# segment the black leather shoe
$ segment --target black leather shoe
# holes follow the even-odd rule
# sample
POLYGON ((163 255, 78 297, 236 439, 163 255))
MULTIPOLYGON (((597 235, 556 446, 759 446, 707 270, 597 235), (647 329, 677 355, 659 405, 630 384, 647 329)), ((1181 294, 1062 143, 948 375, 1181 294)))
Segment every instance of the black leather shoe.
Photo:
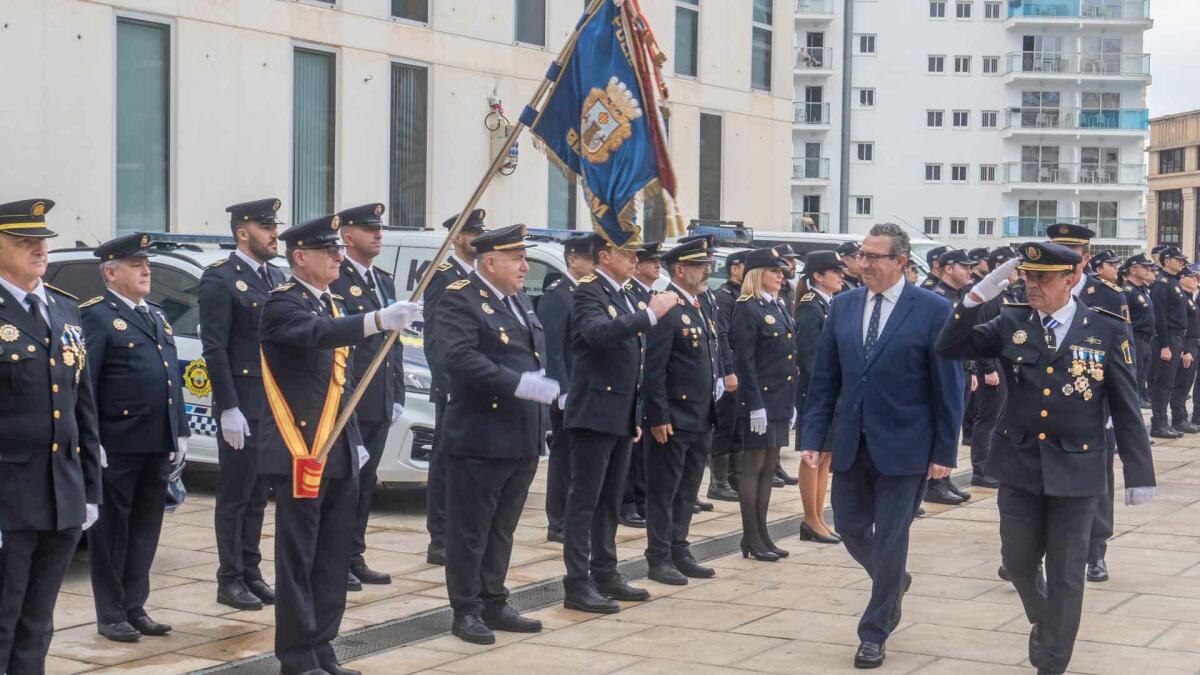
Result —
POLYGON ((564 543, 564 536, 562 530, 551 530, 553 529, 547 531, 547 541, 549 542, 564 543))
POLYGON ((885 647, 881 644, 869 642, 862 642, 857 650, 854 659, 854 664, 855 668, 864 669, 876 668, 882 665, 885 659, 885 647))
MULTIPOLYGON (((1036 668, 1041 661, 1040 622, 1034 622, 1031 626, 1028 642, 1028 657, 1031 665, 1036 668)), ((1042 672, 1040 668, 1038 672, 1042 672)))
POLYGON ((782 466, 777 464, 775 470, 775 476, 782 480, 787 485, 798 485, 798 479, 789 475, 783 468, 782 466))
POLYGON ((926 512, 924 508, 919 506, 918 508, 917 515, 918 517, 927 515, 926 514, 926 512))
POLYGON ((620 611, 620 607, 617 602, 600 594, 596 587, 591 582, 574 589, 567 590, 564 596, 564 608, 592 613, 605 614, 613 614, 620 611))
POLYGON ((1173 428, 1166 426, 1152 426, 1150 432, 1150 436, 1157 438, 1172 439, 1181 438, 1183 434, 1173 428))
POLYGON ((940 480, 934 480, 929 482, 927 490, 923 500, 930 503, 949 505, 961 505, 964 501, 947 487, 945 482, 940 480))
POLYGON ((824 544, 835 544, 840 542, 840 540, 831 536, 819 534, 806 523, 802 522, 800 526, 800 537, 801 541, 811 541, 824 544))
POLYGON ((452 628, 452 634, 465 642, 482 645, 490 645, 495 643, 495 636, 491 629, 483 622, 481 618, 473 615, 463 615, 454 617, 452 628))
POLYGON ((940 479, 951 492, 959 497, 965 502, 971 500, 971 495, 970 493, 959 488, 948 478, 940 479))
POLYGON ((673 564, 678 571, 686 577, 691 578, 712 578, 717 575, 714 569, 700 564, 693 558, 689 555, 677 557, 673 560, 673 564))
POLYGON ((696 504, 702 512, 712 511, 714 509, 714 505, 712 503, 698 499, 697 498, 696 504))
POLYGON ((786 487, 786 482, 782 478, 777 475, 773 475, 771 479, 771 487, 776 489, 786 487))
POLYGON ((168 634, 172 631, 172 626, 153 621, 148 615, 143 615, 132 617, 127 622, 141 634, 147 636, 164 636, 168 634))
POLYGON ((251 594, 256 597, 265 605, 274 605, 275 601, 275 594, 272 588, 262 580, 249 581, 245 585, 251 594))
POLYGON ((1174 429, 1185 434, 1191 434, 1200 433, 1200 427, 1188 421, 1181 421, 1183 422, 1178 422, 1172 425, 1174 429))
POLYGON ((699 504, 695 502, 692 506, 692 513, 694 514, 698 514, 702 512, 702 510, 699 504))
POLYGON ((971 480, 971 485, 981 487, 992 489, 998 489, 1000 485, 1000 481, 984 474, 974 474, 971 480))
POLYGON ((1005 566, 1003 564, 997 569, 997 574, 1000 579, 1007 582, 1011 582, 1011 578, 1005 566))
POLYGON ((1096 583, 1108 581, 1109 576, 1105 560, 1102 558, 1092 563, 1088 563, 1086 577, 1088 581, 1096 583))
POLYGON ((353 572, 348 570, 347 577, 347 590, 353 592, 358 592, 362 590, 363 585, 353 572))
POLYGON ((483 620, 487 627, 495 631, 500 631, 520 633, 536 633, 541 631, 543 627, 542 622, 521 616, 516 610, 506 604, 503 608, 491 613, 485 613, 483 620))
POLYGON ((102 636, 114 642, 129 643, 138 642, 142 634, 125 620, 121 622, 105 624, 102 623, 98 624, 98 633, 102 636))
POLYGON ((911 586, 912 582, 912 578, 911 574, 906 573, 904 582, 901 590, 897 597, 896 602, 891 617, 891 622, 890 631, 894 631, 899 625, 902 618, 902 606, 904 598, 911 586))
POLYGON ((359 579, 363 584, 378 585, 388 585, 393 582, 389 574, 370 569, 363 560, 352 563, 350 568, 351 574, 359 579))
POLYGON ((617 573, 605 580, 596 579, 595 583, 599 593, 614 600, 629 601, 645 601, 650 599, 651 595, 649 591, 631 586, 621 574, 617 573))
POLYGON ((427 564, 433 565, 444 566, 446 563, 446 553, 444 547, 437 547, 430 545, 427 549, 427 553, 426 560, 427 564))
POLYGON ((649 565, 647 576, 650 580, 660 583, 668 585, 680 586, 688 584, 688 578, 684 575, 672 564, 668 562, 649 565))
POLYGON ((226 585, 218 585, 217 602, 236 609, 250 611, 263 610, 263 602, 248 589, 244 582, 239 580, 226 585))
POLYGON ((621 514, 618 519, 619 524, 627 527, 641 529, 646 528, 646 522, 645 518, 635 512, 631 513, 621 514))
POLYGON ((737 502, 739 499, 738 494, 728 481, 724 481, 713 478, 710 483, 707 492, 707 498, 720 501, 728 501, 737 502))
POLYGON ((321 669, 330 675, 362 675, 361 671, 354 670, 346 668, 336 661, 320 663, 321 669))

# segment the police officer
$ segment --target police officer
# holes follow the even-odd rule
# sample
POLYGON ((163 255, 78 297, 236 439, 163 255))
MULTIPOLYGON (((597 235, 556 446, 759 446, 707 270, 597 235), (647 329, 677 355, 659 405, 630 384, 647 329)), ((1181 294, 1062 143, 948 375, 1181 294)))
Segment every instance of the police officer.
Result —
POLYGON ((738 501, 735 483, 737 478, 736 464, 740 453, 740 445, 736 433, 738 385, 734 360, 728 337, 728 330, 736 298, 741 295, 740 289, 744 271, 745 251, 735 251, 726 257, 727 280, 715 293, 716 320, 724 390, 725 394, 717 401, 714 434, 710 457, 710 481, 707 493, 709 499, 724 501, 738 501))
POLYGON ((951 248, 947 246, 939 246, 929 250, 926 254, 926 260, 929 267, 929 272, 924 280, 921 281, 920 288, 932 291, 937 285, 940 278, 940 256, 951 248))
MULTIPOLYGON (((796 262, 800 257, 789 244, 783 243, 774 247, 782 259, 786 261, 787 265, 783 270, 785 280, 780 289, 779 299, 790 316, 794 314, 795 304, 795 290, 793 285, 796 280, 796 262)), ((795 484, 794 480, 788 484, 795 484)))
POLYGON ((1200 265, 1192 264, 1182 270, 1179 282, 1186 300, 1188 310, 1188 327, 1184 339, 1180 365, 1172 391, 1170 405, 1173 428, 1185 434, 1200 433, 1200 429, 1189 421, 1186 404, 1196 378, 1197 369, 1195 364, 1200 346, 1200 311, 1195 300, 1197 287, 1197 276, 1200 272, 1200 265))
POLYGON ((860 253, 861 243, 857 241, 847 241, 836 247, 835 252, 839 257, 845 267, 843 282, 843 291, 859 287, 863 285, 861 277, 861 260, 860 253))
POLYGON ((1154 472, 1149 443, 1138 408, 1132 342, 1123 320, 1071 297, 1083 256, 1059 244, 1036 242, 1022 245, 1019 266, 1025 273, 1029 305, 1008 305, 997 319, 979 323, 980 305, 999 295, 1016 260, 1001 265, 976 286, 950 317, 938 341, 938 353, 949 359, 999 358, 1009 394, 988 461, 988 473, 1000 480, 999 501, 1002 557, 1032 625, 1029 642, 1031 662, 1040 674, 1066 672, 1080 620, 1084 572, 1094 514, 1107 489, 1104 424, 1111 413, 1125 476, 1127 506, 1145 503, 1153 497, 1154 472), (1045 557, 1046 593, 1038 589, 1040 561, 1045 557))
POLYGON ((649 331, 644 389, 646 422, 651 437, 644 457, 647 486, 647 557, 650 579, 669 585, 686 585, 689 578, 708 578, 716 575, 713 569, 700 565, 692 555, 687 537, 697 495, 711 443, 718 380, 723 377, 718 368, 719 354, 715 323, 705 314, 699 297, 707 291, 707 281, 713 260, 707 238, 694 238, 673 248, 663 256, 672 281, 666 289, 681 297, 681 302, 667 312, 649 331))
POLYGON ((349 399, 351 347, 378 333, 406 328, 419 311, 419 306, 405 301, 359 315, 349 315, 342 299, 328 288, 340 275, 343 256, 338 237, 339 217, 328 214, 289 229, 282 234, 292 272, 292 279, 273 290, 261 313, 262 375, 267 404, 260 428, 259 473, 271 480, 276 500, 275 525, 275 561, 277 594, 275 651, 284 675, 327 673, 345 675, 355 672, 340 667, 330 644, 338 632, 345 604, 354 522, 358 505, 358 475, 369 457, 353 417, 335 440, 323 464, 316 455, 332 432, 331 425, 349 399))
POLYGON ((1181 360, 1183 341, 1187 326, 1187 303, 1179 283, 1179 276, 1189 261, 1177 247, 1169 246, 1160 252, 1162 273, 1150 289, 1155 317, 1155 335, 1151 348, 1151 362, 1148 386, 1151 396, 1152 410, 1150 435, 1159 438, 1180 438, 1183 434, 1170 426, 1167 414, 1170 391, 1181 360))
POLYGON ((637 250, 609 245, 600 248, 596 273, 579 279, 572 316, 572 359, 570 387, 564 425, 570 431, 571 485, 567 501, 564 553, 566 569, 564 607, 595 613, 616 613, 620 607, 614 600, 638 601, 649 599, 649 592, 630 586, 617 571, 615 536, 632 443, 640 441, 642 367, 644 362, 645 334, 679 299, 675 292, 656 293, 642 310, 624 286, 637 265, 637 250))
POLYGON ((171 626, 153 621, 143 607, 149 595, 149 574, 160 535, 169 471, 184 460, 189 432, 178 371, 178 358, 172 327, 160 309, 144 300, 151 288, 149 234, 132 234, 108 241, 95 249, 107 290, 104 295, 80 304, 91 378, 98 402, 104 497, 99 523, 88 532, 89 564, 100 635, 117 642, 137 642, 142 635, 161 636, 171 632, 171 626))
MULTIPOLYGON (((1135 340, 1138 389, 1143 409, 1150 407, 1146 386, 1150 368, 1150 346, 1155 334, 1155 316, 1150 290, 1155 278, 1155 273, 1158 268, 1144 253, 1139 253, 1126 259, 1122 266, 1124 281, 1123 288, 1129 304, 1130 320, 1135 340)), ((1197 419, 1193 415, 1193 423, 1197 419)))
POLYGON ((452 634, 472 644, 493 644, 493 630, 526 633, 541 631, 541 622, 521 617, 507 602, 508 592, 504 584, 512 547, 512 538, 538 465, 545 429, 545 407, 559 397, 559 382, 543 374, 546 349, 544 335, 531 302, 522 290, 529 267, 526 258, 525 225, 515 225, 482 234, 474 240, 478 265, 467 279, 450 284, 439 302, 439 339, 452 391, 445 414, 446 429, 441 439, 448 462, 449 507, 448 512, 446 580, 454 617, 452 634))
POLYGON ((546 510, 548 522, 547 540, 562 543, 566 499, 570 484, 569 443, 563 421, 571 365, 569 324, 573 303, 573 295, 579 279, 594 272, 594 249, 601 240, 595 235, 582 235, 567 239, 563 244, 567 276, 556 280, 547 286, 537 308, 538 317, 543 327, 546 341, 546 375, 559 383, 560 397, 550 406, 551 438, 547 473, 546 510))
MULTIPOLYGON (((987 459, 990 452, 991 441, 998 417, 1003 408, 1006 394, 1005 383, 999 372, 999 365, 995 359, 980 359, 975 361, 978 379, 975 397, 977 404, 976 420, 973 427, 971 441, 972 485, 994 489, 999 488, 999 481, 986 474, 987 459)), ((1014 289, 1019 277, 1017 270, 1013 269, 1007 279, 1010 285, 997 296, 982 305, 980 312, 980 321, 986 321, 999 315, 1005 305, 1018 302, 1014 289)), ((1017 257, 1017 253, 1008 245, 989 251, 987 262, 988 269, 995 269, 1009 260, 1017 257)))
POLYGON ((258 476, 258 423, 264 402, 259 345, 259 319, 270 290, 285 280, 282 272, 269 263, 276 255, 279 199, 271 198, 231 205, 227 208, 237 248, 230 256, 209 266, 202 275, 198 299, 203 354, 212 386, 214 411, 219 414, 218 458, 220 469, 216 491, 215 528, 219 560, 217 602, 242 610, 258 610, 274 601, 274 591, 263 579, 259 567, 261 560, 260 539, 269 486, 267 480, 258 476))
MULTIPOLYGON (((634 443, 631 452, 629 474, 624 487, 624 493, 619 523, 624 526, 641 529, 646 527, 645 513, 646 505, 646 479, 644 471, 644 454, 646 446, 651 442, 643 419, 641 442, 634 443)), ((624 285, 625 289, 635 301, 634 305, 640 309, 645 307, 655 293, 653 286, 661 277, 662 242, 648 242, 641 245, 637 254, 638 261, 632 276, 624 285)))
MULTIPOLYGON (((475 252, 471 242, 484 231, 486 211, 476 208, 469 215, 463 226, 452 240, 453 252, 436 269, 423 295, 424 349, 432 380, 431 398, 435 406, 435 430, 432 451, 428 469, 426 494, 427 516, 427 528, 430 538, 426 558, 428 564, 445 565, 445 546, 444 541, 448 498, 446 483, 446 463, 442 454, 438 452, 443 426, 441 422, 450 389, 441 358, 437 351, 439 344, 436 337, 438 301, 450 284, 467 278, 475 263, 475 252)), ((458 218, 457 214, 443 222, 443 227, 450 230, 458 218)))
MULTIPOLYGON (((349 590, 361 590, 361 584, 391 584, 390 574, 370 569, 365 560, 365 532, 369 518, 373 491, 377 482, 377 471, 391 426, 403 413, 405 398, 402 343, 396 339, 387 357, 372 379, 355 409, 359 429, 370 458, 360 471, 358 502, 348 585, 349 590)), ((331 284, 332 291, 344 298, 347 311, 352 315, 379 310, 397 301, 394 278, 388 273, 374 266, 373 261, 381 253, 384 204, 370 203, 339 212, 340 232, 346 251, 339 278, 331 284)), ((377 333, 355 347, 353 378, 356 382, 361 379, 387 337, 377 333)))
POLYGON ((977 283, 990 271, 989 262, 989 249, 985 247, 981 247, 968 250, 968 257, 972 263, 971 276, 971 284, 977 283))
MULTIPOLYGON (((955 304, 969 291, 971 283, 971 272, 973 264, 966 249, 948 249, 938 257, 939 279, 931 291, 955 304)), ((971 498, 971 494, 956 487, 948 477, 940 479, 930 479, 927 488, 924 500, 931 503, 951 505, 960 505, 971 498)), ((974 361, 964 361, 963 368, 967 375, 965 379, 967 387, 964 393, 964 411, 970 408, 969 402, 973 391, 978 385, 979 380, 974 361)), ((970 441, 972 428, 966 422, 963 437, 970 441)))
POLYGON ((57 235, 46 226, 45 216, 55 202, 40 198, 0 204, 0 398, 6 402, 0 416, 0 436, 8 440, 0 446, 0 566, 0 671, 14 675, 43 672, 52 635, 54 608, 60 586, 83 530, 95 524, 102 498, 100 454, 93 384, 89 375, 80 314, 74 297, 41 282, 47 266, 47 239, 57 235))

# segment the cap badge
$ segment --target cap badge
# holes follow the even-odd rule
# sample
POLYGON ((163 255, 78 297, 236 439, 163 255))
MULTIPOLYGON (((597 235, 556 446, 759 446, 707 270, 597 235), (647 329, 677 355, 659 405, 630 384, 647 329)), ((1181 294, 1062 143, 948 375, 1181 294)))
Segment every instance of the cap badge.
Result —
POLYGON ((15 342, 19 336, 19 331, 14 325, 6 324, 0 327, 0 340, 7 342, 15 342))
POLYGON ((349 294, 354 297, 360 297, 363 293, 362 289, 356 285, 352 285, 349 289, 349 294))
POLYGON ((1026 256, 1032 261, 1037 261, 1041 256, 1041 251, 1035 246, 1026 246, 1026 256))
POLYGON ((494 309, 486 302, 481 304, 481 309, 485 314, 490 315, 494 314, 494 309))
POLYGON ((277 212, 281 207, 281 201, 279 200, 275 200, 272 205, 272 210, 277 212))
POLYGON ((139 243, 139 247, 142 248, 148 247, 150 243, 150 237, 148 234, 144 234, 140 239, 139 243))
POLYGON ((32 217, 40 217, 44 215, 45 211, 45 204, 42 202, 37 202, 32 206, 31 213, 32 217))
POLYGON ((113 320, 112 324, 115 330, 120 331, 125 331, 127 328, 127 324, 122 318, 117 318, 113 320))
POLYGON ((332 230, 337 230, 340 225, 340 218, 336 215, 331 219, 330 226, 332 230))
POLYGON ((610 304, 607 308, 607 312, 611 318, 615 319, 617 315, 617 311, 615 307, 610 304))
POLYGON ((244 292, 248 290, 248 286, 244 280, 240 279, 235 282, 235 286, 239 291, 244 292))
POLYGON ((374 213, 376 215, 382 215, 384 208, 382 204, 378 204, 375 206, 374 213))
POLYGON ((1017 330, 1012 336, 1012 340, 1013 344, 1018 345, 1022 345, 1026 343, 1028 339, 1028 334, 1023 330, 1017 330))

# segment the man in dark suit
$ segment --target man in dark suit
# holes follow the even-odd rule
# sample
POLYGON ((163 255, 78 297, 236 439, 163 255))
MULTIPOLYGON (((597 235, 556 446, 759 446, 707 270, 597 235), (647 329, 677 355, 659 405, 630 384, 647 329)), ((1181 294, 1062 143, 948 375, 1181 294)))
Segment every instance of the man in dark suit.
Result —
MULTIPOLYGON (((625 526, 640 529, 646 527, 646 479, 644 471, 644 454, 650 440, 644 418, 641 423, 641 441, 634 443, 631 449, 629 472, 625 483, 623 500, 618 522, 625 526)), ((644 308, 655 293, 653 286, 660 278, 661 268, 662 246, 661 242, 648 242, 641 245, 637 253, 638 263, 631 278, 623 285, 625 289, 635 301, 635 306, 639 309, 644 308)))
POLYGON ((564 426, 571 433, 571 485, 567 502, 564 554, 566 568, 564 605, 568 608, 597 613, 614 613, 620 610, 615 600, 649 600, 649 592, 630 586, 617 571, 615 536, 632 443, 640 441, 642 367, 644 363, 645 333, 679 300, 675 293, 665 292, 652 296, 644 309, 637 309, 637 301, 623 288, 637 264, 637 250, 608 246, 600 248, 596 273, 579 279, 572 316, 572 373, 564 426))
POLYGON ((562 543, 563 537, 565 505, 570 484, 569 442, 563 421, 569 383, 571 361, 569 324, 573 305, 573 295, 579 279, 593 273, 595 264, 593 257, 599 238, 595 235, 583 235, 568 239, 563 244, 567 276, 556 280, 547 286, 537 308, 538 317, 543 326, 546 344, 546 375, 560 384, 560 395, 550 408, 551 434, 547 474, 546 511, 548 522, 547 540, 562 543))
MULTIPOLYGON (((443 361, 438 352, 439 343, 436 336, 439 300, 449 285, 467 278, 475 264, 476 257, 472 241, 483 232, 486 213, 483 209, 474 209, 452 241, 453 252, 438 266, 423 295, 423 330, 424 350, 432 377, 431 398, 435 406, 435 427, 432 451, 428 469, 426 493, 428 544, 426 559, 429 564, 445 565, 445 553, 446 511, 449 498, 447 491, 447 466, 444 453, 439 452, 440 439, 444 429, 442 422, 450 387, 443 361)), ((458 218, 458 214, 443 222, 443 228, 451 229, 458 218)))
POLYGON ((926 480, 946 478, 956 463, 963 405, 963 378, 960 364, 939 357, 935 351, 936 335, 950 313, 949 302, 906 283, 902 274, 910 251, 908 234, 895 224, 874 225, 861 247, 864 287, 835 296, 821 337, 808 394, 801 444, 803 461, 815 467, 833 420, 833 502, 835 525, 848 551, 872 578, 871 598, 859 624, 860 645, 855 656, 855 667, 872 668, 884 663, 886 639, 899 623, 903 596, 912 580, 905 570, 910 526, 921 503, 926 480))
POLYGON ((81 305, 90 374, 98 402, 104 499, 98 524, 88 532, 89 566, 100 634, 116 642, 136 642, 142 635, 161 636, 171 632, 171 626, 153 621, 143 608, 150 591, 149 573, 160 535, 169 471, 183 462, 190 433, 186 419, 173 329, 159 308, 144 301, 151 288, 149 234, 133 234, 114 239, 96 248, 107 292, 81 305))
POLYGON ((739 384, 734 370, 735 362, 728 335, 729 328, 736 300, 741 294, 741 284, 744 272, 745 251, 737 251, 726 256, 727 281, 715 292, 716 319, 721 367, 725 394, 717 401, 715 425, 710 461, 710 481, 707 495, 709 499, 724 501, 739 501, 736 490, 737 474, 737 462, 740 452, 740 444, 736 438, 737 402, 739 384))
POLYGON ((1022 257, 1001 265, 975 287, 946 323, 938 340, 938 353, 949 359, 1000 358, 1009 393, 988 461, 988 473, 1001 482, 998 498, 1003 563, 1019 594, 1031 625, 1028 656, 1040 675, 1067 671, 1082 611, 1085 569, 1098 499, 1106 498, 1111 460, 1107 455, 1106 421, 1111 417, 1125 476, 1126 506, 1147 503, 1153 498, 1155 480, 1149 442, 1138 405, 1131 338, 1123 318, 1098 307, 1089 308, 1071 292, 1078 279, 1081 255, 1060 244, 1033 242, 1020 246, 1022 257), (1009 304, 996 319, 980 323, 980 307, 1004 291, 1010 271, 1017 266, 1025 272, 1028 304, 1009 304), (1039 567, 1044 556, 1046 580, 1043 591, 1039 567))
POLYGON ((512 538, 537 468, 543 441, 547 406, 559 396, 558 382, 544 374, 546 346, 541 325, 523 288, 528 268, 524 225, 515 225, 479 235, 474 241, 478 267, 467 279, 451 284, 441 299, 439 337, 452 391, 445 415, 447 427, 442 439, 448 456, 450 501, 446 569, 447 589, 454 615, 452 634, 475 645, 495 642, 494 630, 527 633, 541 631, 541 622, 521 617, 507 602, 508 592, 504 584, 512 547, 512 538))
POLYGON ((402 301, 362 315, 348 315, 342 298, 328 288, 340 276, 343 253, 338 239, 339 217, 329 214, 291 228, 282 234, 293 279, 273 290, 263 310, 261 330, 264 387, 267 401, 260 429, 259 473, 271 479, 276 499, 275 552, 277 597, 275 650, 284 675, 352 674, 338 664, 330 643, 337 635, 345 605, 353 527, 358 504, 358 475, 369 457, 353 417, 333 443, 329 454, 322 463, 317 454, 332 432, 333 422, 347 402, 351 347, 380 332, 405 329, 419 312, 419 305, 402 301))
MULTIPOLYGON (((361 584, 391 584, 390 574, 370 569, 365 560, 365 533, 371 509, 372 494, 377 482, 377 473, 391 426, 402 415, 405 398, 402 344, 396 339, 387 357, 372 379, 355 409, 360 432, 370 457, 359 473, 359 493, 348 586, 349 590, 361 590, 361 584)), ((376 311, 397 301, 394 280, 389 273, 374 266, 373 262, 382 250, 383 204, 373 203, 344 210, 338 213, 341 224, 340 233, 347 250, 339 278, 331 283, 331 290, 344 298, 346 309, 352 315, 376 311)), ((355 346, 353 378, 356 383, 363 378, 369 365, 381 348, 386 336, 379 332, 355 346)))
POLYGON ((30 199, 0 205, 0 397, 4 402, 0 423, 0 513, 0 671, 12 674, 43 673, 53 631, 53 615, 58 592, 82 533, 96 522, 102 497, 100 454, 95 401, 76 298, 41 282, 47 268, 47 239, 57 235, 46 226, 45 215, 55 204, 49 199, 30 199))
POLYGON ((258 610, 274 601, 274 590, 262 579, 260 541, 269 483, 258 475, 258 425, 264 401, 259 346, 259 319, 271 289, 284 281, 283 273, 269 263, 276 255, 279 199, 270 198, 228 206, 237 249, 227 258, 210 265, 202 275, 198 299, 203 355, 212 385, 213 408, 219 420, 218 457, 220 469, 216 491, 215 528, 219 562, 217 573, 217 601, 240 610, 258 610))

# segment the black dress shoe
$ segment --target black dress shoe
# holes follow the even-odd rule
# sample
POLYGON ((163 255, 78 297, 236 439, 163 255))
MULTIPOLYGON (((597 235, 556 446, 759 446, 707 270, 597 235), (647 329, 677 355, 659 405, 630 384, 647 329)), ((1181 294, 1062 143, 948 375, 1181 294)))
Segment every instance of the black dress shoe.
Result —
POLYGON ((118 623, 98 624, 98 633, 102 636, 114 642, 129 643, 138 642, 142 634, 127 621, 118 622, 118 623))
POLYGON ((621 514, 618 519, 619 524, 628 527, 640 529, 646 528, 646 519, 634 511, 633 513, 621 514))
POLYGON ((714 506, 712 503, 698 499, 697 498, 696 503, 700 510, 705 512, 714 510, 714 506))
POLYGON ((919 506, 918 508, 917 515, 918 517, 927 515, 926 514, 926 512, 924 508, 919 506))
POLYGON ((912 578, 911 574, 906 573, 902 588, 898 594, 892 614, 890 618, 890 631, 894 631, 900 624, 902 617, 902 606, 904 598, 911 586, 912 582, 912 578))
POLYGON ((549 542, 564 543, 564 536, 562 530, 551 530, 553 529, 547 531, 547 541, 549 542))
POLYGON ((1036 668, 1041 661, 1040 622, 1034 622, 1031 626, 1028 642, 1028 657, 1031 665, 1036 668))
POLYGON ((353 572, 348 570, 347 577, 347 590, 353 592, 358 592, 362 590, 363 585, 353 572))
POLYGON ((592 613, 605 614, 612 614, 620 611, 620 607, 617 602, 600 594, 596 587, 591 583, 581 584, 578 588, 567 590, 564 596, 564 608, 592 613))
POLYGON ((1011 578, 1005 566, 1003 564, 997 569, 997 574, 999 578, 1007 582, 1011 582, 1011 578))
POLYGON ((692 513, 694 514, 698 514, 702 512, 702 510, 699 504, 695 502, 692 506, 692 513))
POLYGON ((924 497, 924 501, 931 503, 957 506, 962 504, 963 500, 946 486, 945 482, 940 480, 930 480, 927 491, 924 497))
POLYGON ((495 643, 495 636, 491 629, 483 622, 481 618, 473 615, 463 615, 454 617, 452 628, 452 634, 465 642, 482 645, 490 645, 495 643))
POLYGON ((651 595, 649 591, 631 586, 621 574, 615 573, 612 577, 603 580, 595 579, 596 586, 600 594, 615 600, 626 601, 645 601, 650 599, 651 595))
POLYGON ((1104 582, 1109 580, 1109 576, 1105 560, 1102 558, 1092 563, 1088 563, 1086 577, 1088 581, 1097 583, 1104 582))
POLYGON ((968 492, 963 490, 956 486, 950 478, 940 479, 951 492, 959 497, 965 502, 971 500, 971 494, 968 492))
POLYGON ((787 485, 798 485, 798 479, 789 475, 783 468, 781 465, 777 464, 775 470, 775 476, 782 480, 787 485))
POLYGON ((984 474, 974 474, 971 480, 971 485, 993 489, 998 489, 1000 485, 1000 481, 984 474))
POLYGON ((806 523, 802 522, 800 526, 800 537, 801 541, 813 541, 817 543, 828 544, 835 544, 840 542, 840 539, 818 533, 806 523))
POLYGON ((1182 438, 1183 434, 1168 426, 1152 426, 1150 432, 1149 431, 1151 437, 1168 439, 1182 438))
POLYGON ((783 478, 777 475, 773 475, 771 479, 771 487, 776 489, 785 487, 787 485, 783 478))
POLYGON ((713 568, 702 565, 689 555, 682 555, 673 559, 673 564, 678 571, 686 577, 691 578, 712 578, 716 576, 716 572, 713 568))
POLYGON ((217 599, 218 603, 241 610, 254 611, 262 610, 263 602, 250 591, 243 581, 239 580, 226 585, 218 586, 217 599))
POLYGON ((543 627, 542 622, 521 616, 516 610, 507 604, 495 612, 485 613, 483 620, 491 630, 520 633, 536 633, 541 631, 543 627))
POLYGON ((656 564, 651 564, 648 570, 647 577, 651 580, 660 583, 668 585, 680 586, 688 584, 688 578, 684 575, 670 562, 664 562, 656 564))
POLYGON ((876 668, 882 665, 885 659, 885 647, 881 644, 869 642, 862 642, 858 648, 855 655, 854 662, 855 667, 861 669, 867 669, 876 668))
POLYGON ((1185 421, 1175 423, 1171 426, 1176 430, 1185 434, 1191 434, 1200 433, 1200 426, 1195 425, 1190 422, 1185 420, 1185 421))
POLYGON ((446 552, 444 547, 436 547, 431 544, 427 549, 426 563, 432 565, 445 566, 446 562, 446 552))
POLYGON ((250 593, 259 599, 265 605, 273 605, 275 602, 275 594, 272 588, 262 580, 258 580, 250 581, 245 584, 250 593))
POLYGON ((320 664, 323 671, 324 671, 330 675, 362 675, 361 671, 354 670, 346 668, 335 661, 330 662, 324 662, 320 664))
POLYGON ((393 582, 389 574, 377 571, 370 568, 366 565, 364 561, 357 561, 351 564, 350 571, 356 577, 364 584, 379 585, 388 585, 393 582))
POLYGON ((736 491, 728 481, 720 481, 715 478, 710 482, 707 492, 706 498, 721 501, 728 501, 737 502, 739 497, 736 491))
POLYGON ((172 626, 153 621, 148 615, 143 615, 132 617, 127 622, 133 627, 142 635, 151 636, 164 636, 168 634, 172 631, 172 626))
POLYGON ((757 561, 772 562, 777 562, 782 558, 771 549, 757 549, 744 543, 741 546, 741 552, 744 559, 748 558, 752 558, 757 561))

